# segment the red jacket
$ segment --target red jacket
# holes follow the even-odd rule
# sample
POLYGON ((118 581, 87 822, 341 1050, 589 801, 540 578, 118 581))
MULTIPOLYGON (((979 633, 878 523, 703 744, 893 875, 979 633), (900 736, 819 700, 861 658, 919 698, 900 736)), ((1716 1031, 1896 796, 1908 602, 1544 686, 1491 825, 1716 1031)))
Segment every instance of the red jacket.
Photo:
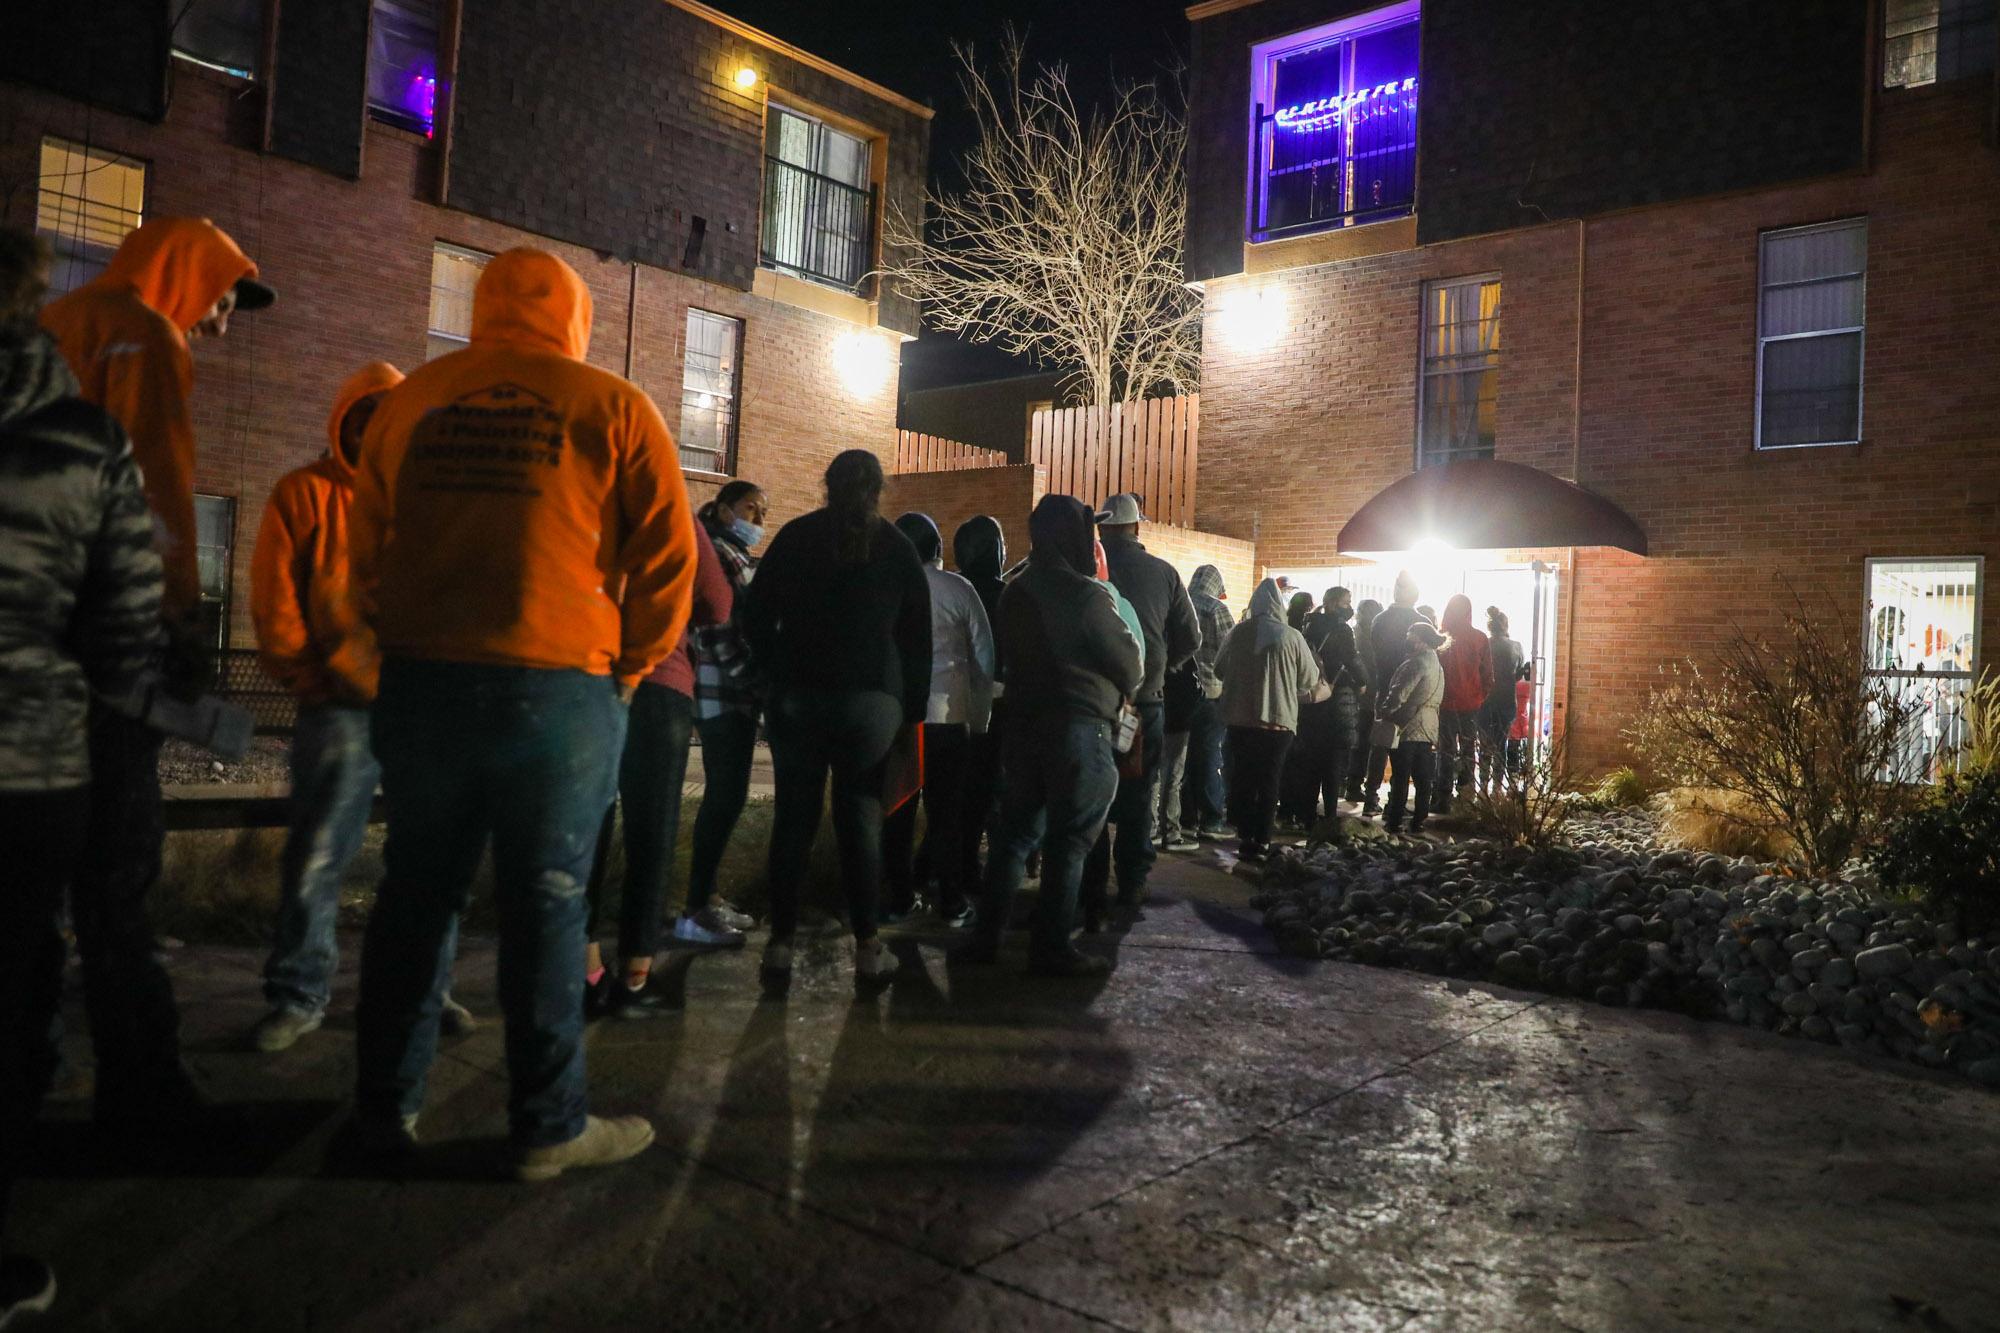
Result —
POLYGON ((1488 635, 1468 625, 1447 631, 1451 636, 1451 643, 1440 655, 1446 686, 1442 710, 1446 712, 1475 712, 1481 708, 1490 692, 1492 672, 1488 635))
POLYGON ((692 698, 694 693, 694 669, 688 648, 692 630, 727 623, 733 610, 734 590, 706 530, 697 523, 696 547, 697 561, 689 629, 683 633, 672 652, 646 678, 646 682, 662 686, 692 698))

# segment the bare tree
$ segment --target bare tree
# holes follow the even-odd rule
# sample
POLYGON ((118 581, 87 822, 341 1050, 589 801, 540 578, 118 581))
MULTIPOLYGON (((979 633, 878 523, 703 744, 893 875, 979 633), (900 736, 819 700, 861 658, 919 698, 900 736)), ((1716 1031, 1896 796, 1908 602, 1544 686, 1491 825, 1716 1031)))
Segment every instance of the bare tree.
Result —
POLYGON ((1093 405, 1194 390, 1198 382, 1200 300, 1183 282, 1182 247, 1186 212, 1184 119, 1156 82, 1121 86, 1106 108, 1086 115, 1077 109, 1062 65, 1026 70, 1023 39, 1010 29, 994 71, 981 69, 970 46, 956 46, 961 85, 978 127, 977 143, 963 162, 964 189, 925 197, 933 226, 900 210, 888 219, 886 278, 920 302, 935 327, 1068 372, 1067 391, 1093 405))

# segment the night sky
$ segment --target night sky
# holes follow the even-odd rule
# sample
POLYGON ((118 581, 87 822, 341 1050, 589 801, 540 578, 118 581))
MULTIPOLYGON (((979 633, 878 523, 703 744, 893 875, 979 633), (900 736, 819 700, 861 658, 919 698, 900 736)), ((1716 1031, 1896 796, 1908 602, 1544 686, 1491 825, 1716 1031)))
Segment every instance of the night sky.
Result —
MULTIPOLYGON (((716 0, 724 11, 933 107, 932 178, 949 183, 953 156, 970 139, 949 43, 968 39, 983 50, 996 50, 1003 26, 1010 22, 1028 32, 1031 63, 1066 63, 1079 98, 1095 99, 1119 80, 1149 77, 1184 60, 1188 33, 1183 0, 856 0, 837 5, 821 0, 716 0)), ((992 377, 1030 369, 984 349, 966 348, 948 339, 927 336, 905 350, 906 387, 992 377)))

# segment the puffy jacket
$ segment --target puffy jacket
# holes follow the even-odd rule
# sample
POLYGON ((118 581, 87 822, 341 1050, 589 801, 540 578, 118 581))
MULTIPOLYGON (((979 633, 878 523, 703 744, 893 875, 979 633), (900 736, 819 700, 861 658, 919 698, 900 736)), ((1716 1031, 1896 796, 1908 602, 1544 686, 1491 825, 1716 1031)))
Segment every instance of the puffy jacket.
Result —
POLYGON ((91 689, 116 697, 128 694, 152 660, 160 642, 161 565, 141 484, 126 435, 111 416, 77 397, 77 383, 53 341, 28 325, 0 326, 0 792, 49 791, 77 788, 90 780, 86 724, 91 689))
POLYGON ((1144 631, 1145 676, 1136 697, 1142 701, 1159 701, 1162 697, 1166 670, 1187 660, 1200 646, 1203 638, 1187 591, 1175 566, 1148 553, 1136 538, 1120 535, 1106 535, 1102 539, 1112 582, 1137 610, 1144 631))
POLYGON ((158 540, 165 567, 165 614, 177 621, 191 616, 200 600, 193 490, 195 441, 189 400, 193 389, 193 365, 186 334, 237 281, 259 272, 228 235, 205 219, 155 218, 128 235, 98 278, 47 305, 40 320, 56 338, 88 401, 110 413, 124 427, 142 475, 146 499, 159 524, 158 540))
POLYGON ((1383 695, 1378 715, 1394 722, 1400 728, 1400 741, 1436 744, 1439 733, 1439 713, 1445 691, 1444 673, 1437 651, 1425 648, 1413 648, 1392 678, 1383 695))
POLYGON ((273 677, 305 703, 369 704, 376 694, 380 660, 373 633, 356 615, 349 585, 348 531, 354 474, 341 446, 341 426, 350 410, 371 394, 386 391, 402 381, 401 373, 385 362, 375 362, 354 373, 341 385, 328 421, 329 450, 320 460, 285 475, 274 487, 259 527, 252 559, 251 605, 262 663, 273 677))
POLYGON ((584 363, 593 313, 588 290, 569 265, 544 252, 517 248, 490 261, 477 282, 469 347, 425 364, 385 397, 365 436, 351 521, 352 580, 361 614, 374 628, 384 653, 439 660, 581 670, 635 684, 674 650, 689 619, 697 560, 694 523, 671 434, 649 396, 618 376, 584 363))

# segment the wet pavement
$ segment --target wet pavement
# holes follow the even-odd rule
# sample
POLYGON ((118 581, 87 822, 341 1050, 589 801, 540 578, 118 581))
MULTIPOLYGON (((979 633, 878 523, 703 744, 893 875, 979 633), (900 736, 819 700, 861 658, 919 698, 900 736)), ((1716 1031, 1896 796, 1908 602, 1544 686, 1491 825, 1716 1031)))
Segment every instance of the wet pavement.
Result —
POLYGON ((216 1096, 254 1105, 250 1130, 197 1159, 134 1171, 83 1131, 75 1102, 52 1107, 48 1176, 23 1184, 12 1238, 52 1259, 64 1288, 54 1325, 88 1328, 1263 1329, 2000 1328, 2000 1098, 1969 1086, 1755 1032, 1272 953, 1241 882, 1188 859, 1166 859, 1144 919, 1103 945, 1118 965, 1105 981, 1033 981, 1013 955, 997 968, 950 968, 935 934, 899 940, 907 972, 886 994, 857 999, 844 939, 805 948, 788 997, 762 998, 753 953, 672 956, 660 982, 683 996, 683 1010, 653 1021, 598 1023, 589 1038, 594 1108, 652 1115, 660 1142, 632 1165, 528 1187, 496 1181, 505 1094, 490 945, 469 940, 456 994, 492 1022, 442 1051, 422 1124, 425 1151, 407 1177, 355 1177, 329 1162, 351 1077, 352 940, 329 1026, 278 1057, 245 1053, 240 1038, 261 1011, 254 953, 190 949, 175 963, 193 1065, 216 1096))

